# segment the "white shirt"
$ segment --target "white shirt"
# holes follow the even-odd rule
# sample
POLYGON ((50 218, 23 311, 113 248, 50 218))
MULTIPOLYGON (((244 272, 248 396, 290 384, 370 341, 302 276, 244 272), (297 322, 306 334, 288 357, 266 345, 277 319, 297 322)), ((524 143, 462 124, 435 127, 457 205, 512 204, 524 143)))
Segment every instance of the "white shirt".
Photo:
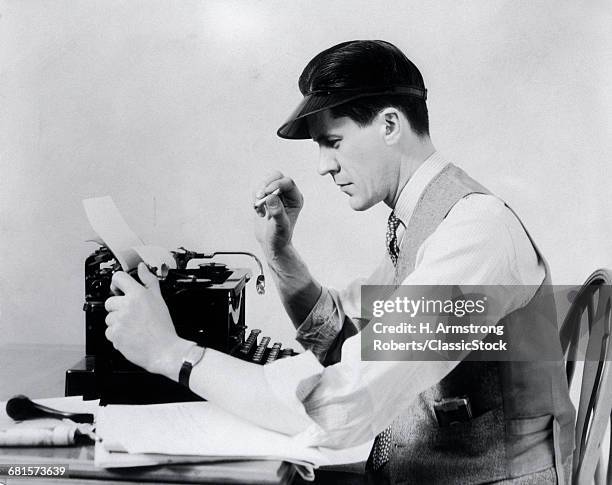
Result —
MULTIPOLYGON (((456 366, 458 362, 439 361, 361 362, 361 342, 359 333, 343 343, 341 362, 324 368, 320 362, 341 328, 346 316, 356 322, 360 317, 361 285, 393 285, 395 269, 385 251, 380 264, 370 277, 356 280, 342 291, 325 288, 310 314, 298 329, 297 339, 308 350, 295 357, 277 361, 264 367, 266 379, 280 401, 302 418, 306 412, 312 423, 297 438, 308 444, 342 448, 358 444, 372 439, 393 421, 417 395, 438 382, 456 366)), ((440 225, 422 244, 417 252, 414 271, 405 278, 401 285, 491 285, 498 301, 504 302, 500 318, 527 304, 545 277, 545 270, 520 222, 502 201, 491 195, 472 194, 458 201, 440 225)), ((448 163, 437 153, 433 153, 414 173, 402 191, 394 210, 403 223, 407 225, 421 195, 429 183, 448 163)))

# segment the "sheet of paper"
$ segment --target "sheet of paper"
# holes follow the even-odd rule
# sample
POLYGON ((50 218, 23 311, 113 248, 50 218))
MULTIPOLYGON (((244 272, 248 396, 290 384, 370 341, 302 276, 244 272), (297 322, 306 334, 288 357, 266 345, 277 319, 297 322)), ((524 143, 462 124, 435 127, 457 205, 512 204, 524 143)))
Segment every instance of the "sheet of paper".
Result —
MULTIPOLYGON (((107 451, 100 441, 95 443, 94 463, 96 467, 109 468, 129 468, 143 466, 166 465, 180 464, 186 466, 190 464, 207 464, 205 474, 208 482, 212 477, 217 476, 220 482, 227 482, 229 477, 240 482, 253 482, 260 478, 263 484, 278 477, 292 476, 288 468, 294 465, 288 463, 271 460, 230 460, 211 457, 150 454, 132 454, 107 451)), ((310 481, 314 480, 314 471, 311 465, 306 467, 298 465, 294 468, 306 480, 310 481)))
POLYGON ((95 443, 94 463, 96 467, 115 468, 119 468, 141 466, 148 466, 178 463, 201 463, 218 459, 198 456, 165 455, 161 454, 131 454, 124 452, 117 452, 109 451, 99 440, 95 443))
POLYGON ((148 266, 158 268, 158 275, 163 263, 170 269, 176 269, 176 261, 171 252, 164 248, 150 245, 146 245, 142 246, 135 246, 133 249, 148 266))
POLYGON ((144 261, 148 266, 158 268, 158 273, 164 263, 170 269, 176 269, 176 261, 170 251, 161 247, 149 245, 144 245, 142 241, 130 228, 110 196, 96 198, 84 199, 83 204, 90 224, 104 244, 112 251, 124 271, 128 271, 137 267, 139 262, 144 261))
POLYGON ((90 223, 92 227, 116 257, 124 272, 136 268, 141 258, 133 248, 144 245, 143 241, 131 230, 110 196, 92 198, 83 200, 84 208, 90 223))
MULTIPOLYGON (((284 476, 287 472, 285 467, 293 467, 305 481, 313 481, 315 477, 313 465, 307 464, 300 464, 267 460, 242 460, 238 458, 230 460, 226 458, 195 456, 152 454, 131 454, 119 452, 108 452, 99 440, 95 443, 94 466, 101 468, 131 468, 144 466, 169 465, 207 464, 208 474, 217 463, 223 467, 228 467, 228 463, 235 463, 228 469, 219 469, 218 474, 220 481, 227 481, 228 470, 234 478, 237 472, 236 464, 242 468, 253 463, 257 463, 257 474, 264 473, 262 482, 268 481, 270 477, 284 476)), ((251 470, 246 469, 244 473, 244 480, 252 482, 255 478, 251 470)))
POLYGON ((196 455, 221 458, 281 459, 302 465, 325 465, 357 462, 367 458, 371 443, 344 450, 331 450, 305 447, 292 437, 263 428, 243 420, 207 402, 181 403, 133 406, 125 405, 111 405, 100 409, 97 422, 97 433, 102 439, 107 451, 123 451, 140 454, 196 455))
POLYGON ((369 455, 373 444, 373 439, 361 445, 345 449, 334 449, 319 447, 318 449, 326 459, 320 464, 331 465, 338 465, 363 462, 367 461, 369 455))
POLYGON ((306 447, 291 437, 255 426, 209 403, 201 402, 136 406, 118 405, 102 407, 97 422, 97 435, 103 439, 96 446, 95 461, 97 466, 111 467, 144 466, 158 464, 203 462, 223 460, 283 460, 291 463, 304 480, 313 481, 315 466, 334 465, 366 461, 373 442, 342 450, 306 447))
POLYGON ((197 402, 138 406, 115 405, 102 408, 97 420, 97 434, 104 440, 106 449, 114 443, 120 443, 124 449, 131 453, 145 453, 187 455, 199 455, 212 457, 275 458, 306 463, 318 463, 323 457, 316 449, 304 447, 288 436, 261 428, 238 418, 208 403, 197 402))

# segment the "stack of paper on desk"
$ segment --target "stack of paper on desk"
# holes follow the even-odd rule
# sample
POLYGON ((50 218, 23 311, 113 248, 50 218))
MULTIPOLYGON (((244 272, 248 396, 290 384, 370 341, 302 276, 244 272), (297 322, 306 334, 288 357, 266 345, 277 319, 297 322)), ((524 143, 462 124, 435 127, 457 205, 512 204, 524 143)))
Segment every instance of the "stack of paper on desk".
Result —
POLYGON ((162 463, 225 460, 264 459, 288 461, 297 465, 301 474, 312 477, 312 469, 322 465, 351 463, 365 460, 371 447, 371 443, 345 450, 333 450, 305 447, 289 436, 262 428, 239 418, 207 402, 194 402, 135 406, 121 405, 106 406, 99 411, 97 418, 97 434, 103 441, 97 445, 95 459, 97 466, 107 467, 140 466, 162 463))

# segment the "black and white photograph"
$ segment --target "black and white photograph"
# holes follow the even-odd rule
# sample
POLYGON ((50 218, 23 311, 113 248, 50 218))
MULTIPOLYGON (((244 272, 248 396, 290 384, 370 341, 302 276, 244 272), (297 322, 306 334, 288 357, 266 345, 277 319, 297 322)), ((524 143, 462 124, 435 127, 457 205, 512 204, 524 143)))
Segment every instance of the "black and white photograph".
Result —
POLYGON ((612 347, 612 4, 606 1, 398 0, 0 0, 0 484, 230 483, 235 484, 611 485, 612 347))

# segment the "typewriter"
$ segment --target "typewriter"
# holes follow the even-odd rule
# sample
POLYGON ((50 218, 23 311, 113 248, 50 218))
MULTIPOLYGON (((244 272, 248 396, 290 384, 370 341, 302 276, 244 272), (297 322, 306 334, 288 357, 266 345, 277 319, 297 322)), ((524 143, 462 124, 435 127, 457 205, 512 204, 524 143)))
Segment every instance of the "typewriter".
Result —
MULTIPOLYGON (((246 338, 245 311, 245 287, 251 276, 250 270, 243 268, 231 268, 216 262, 195 263, 199 260, 209 260, 220 254, 240 254, 254 257, 261 271, 256 281, 257 293, 263 293, 265 285, 261 263, 253 254, 242 252, 218 252, 210 254, 200 253, 181 248, 172 252, 177 269, 151 268, 159 277, 162 296, 167 304, 178 335, 206 347, 210 347, 241 359, 263 365, 278 359, 295 355, 294 351, 278 342, 271 344, 271 337, 261 336, 260 329, 252 329, 246 338)), ((108 247, 102 246, 85 259, 85 357, 74 367, 66 371, 65 395, 83 395, 85 399, 100 399, 101 404, 117 403, 137 404, 203 400, 188 389, 162 376, 149 373, 125 359, 105 337, 105 301, 111 295, 110 284, 113 273, 122 268, 108 247)))

